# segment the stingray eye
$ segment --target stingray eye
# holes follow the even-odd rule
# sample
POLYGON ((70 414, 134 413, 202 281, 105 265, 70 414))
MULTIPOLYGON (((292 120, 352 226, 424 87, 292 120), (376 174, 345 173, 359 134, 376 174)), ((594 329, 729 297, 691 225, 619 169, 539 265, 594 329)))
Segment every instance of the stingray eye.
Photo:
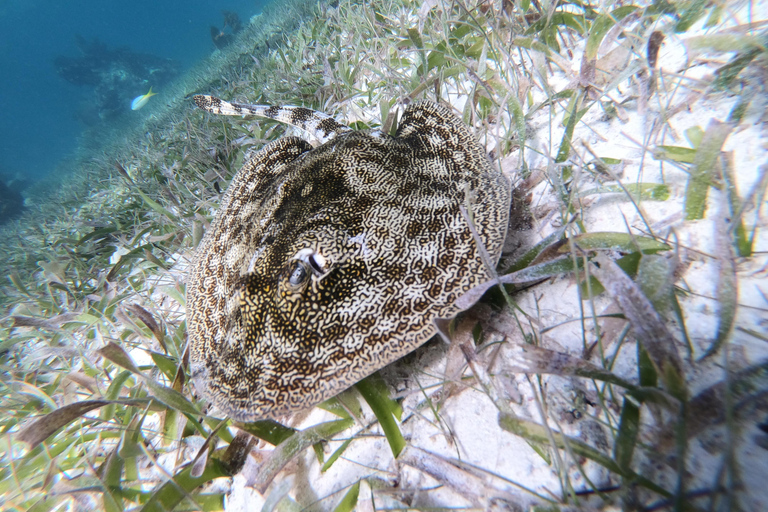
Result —
POLYGON ((304 266, 304 268, 307 273, 311 273, 318 278, 322 278, 329 271, 330 265, 328 260, 318 251, 312 248, 305 248, 300 250, 293 256, 292 260, 301 262, 304 266))
POLYGON ((309 276, 305 264, 301 261, 295 261, 291 270, 289 277, 289 283, 294 286, 300 286, 306 282, 309 276))

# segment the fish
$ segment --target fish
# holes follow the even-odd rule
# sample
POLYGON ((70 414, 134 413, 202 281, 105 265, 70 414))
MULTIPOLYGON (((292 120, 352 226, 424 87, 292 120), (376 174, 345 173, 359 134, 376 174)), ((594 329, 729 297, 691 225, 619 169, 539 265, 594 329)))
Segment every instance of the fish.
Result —
POLYGON ((131 110, 138 110, 145 106, 151 97, 157 94, 152 92, 152 88, 151 86, 147 94, 138 96, 132 100, 131 105, 131 110))
POLYGON ((326 114, 301 107, 236 104, 203 94, 194 98, 198 107, 213 114, 266 117, 300 128, 322 143, 315 148, 299 137, 284 137, 268 144, 246 162, 230 184, 212 224, 198 247, 187 280, 187 328, 190 347, 190 374, 199 392, 221 412, 238 422, 271 419, 310 408, 410 352, 438 333, 439 320, 451 318, 471 304, 457 305, 458 297, 492 279, 462 208, 471 208, 474 227, 491 266, 499 260, 507 228, 511 197, 511 184, 490 162, 485 151, 461 120, 445 107, 425 100, 406 107, 395 137, 376 130, 354 131, 326 114))

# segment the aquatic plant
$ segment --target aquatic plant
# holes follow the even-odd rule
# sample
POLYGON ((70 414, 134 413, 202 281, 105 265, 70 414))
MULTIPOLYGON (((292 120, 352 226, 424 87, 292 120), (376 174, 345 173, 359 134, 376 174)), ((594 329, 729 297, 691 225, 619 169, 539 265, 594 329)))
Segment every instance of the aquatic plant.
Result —
POLYGON ((384 1, 330 5, 302 2, 274 6, 245 27, 222 53, 165 90, 171 106, 151 119, 124 123, 103 142, 83 147, 76 174, 3 229, 0 256, 10 270, 0 297, 6 316, 0 327, 3 447, 0 492, 4 510, 48 510, 71 504, 110 510, 218 509, 247 498, 252 506, 350 510, 363 500, 390 508, 538 506, 552 511, 577 507, 757 509, 765 493, 760 466, 766 366, 763 296, 766 169, 759 119, 765 109, 765 37, 758 19, 744 23, 739 6, 700 3, 600 6, 579 3, 431 2, 384 1), (199 91, 253 103, 302 104, 338 116, 350 125, 393 130, 402 105, 422 96, 452 105, 489 148, 494 164, 517 179, 514 232, 498 272, 501 285, 488 290, 480 304, 450 324, 451 346, 433 343, 317 409, 282 422, 238 424, 208 416, 185 378, 184 269, 249 147, 277 137, 282 129, 265 121, 210 119, 184 98, 199 91), (249 484, 221 485, 242 466, 249 484))

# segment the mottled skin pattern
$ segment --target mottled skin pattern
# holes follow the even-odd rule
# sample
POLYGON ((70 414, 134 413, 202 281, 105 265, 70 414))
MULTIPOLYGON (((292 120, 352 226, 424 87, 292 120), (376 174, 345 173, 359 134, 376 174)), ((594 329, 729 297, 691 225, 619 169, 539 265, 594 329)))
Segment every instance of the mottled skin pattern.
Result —
MULTIPOLYGON (((315 405, 417 348, 437 332, 434 320, 454 317, 460 310, 454 303, 458 296, 490 278, 460 207, 467 204, 465 186, 469 188, 475 226, 494 263, 498 261, 506 231, 511 188, 463 123, 445 107, 421 101, 406 108, 395 138, 376 131, 353 131, 320 114, 307 118, 308 109, 275 109, 270 117, 311 129, 325 143, 315 149, 299 138, 287 137, 268 144, 245 164, 230 184, 217 215, 201 243, 187 283, 187 309, 192 375, 197 387, 223 412, 238 421, 274 418, 315 405)), ((265 115, 269 107, 230 104, 206 95, 195 98, 198 105, 213 113, 265 115)))

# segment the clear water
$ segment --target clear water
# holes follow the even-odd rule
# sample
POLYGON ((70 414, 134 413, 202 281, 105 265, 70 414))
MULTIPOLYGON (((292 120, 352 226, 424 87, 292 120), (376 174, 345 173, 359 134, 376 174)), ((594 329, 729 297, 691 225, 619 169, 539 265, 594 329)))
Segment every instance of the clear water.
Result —
POLYGON ((146 115, 141 111, 131 112, 130 101, 136 96, 146 93, 150 85, 162 93, 162 87, 152 83, 152 76, 133 76, 108 99, 109 85, 76 85, 64 79, 57 71, 56 57, 78 58, 83 55, 76 42, 79 35, 88 43, 98 39, 111 52, 121 47, 134 54, 147 54, 175 61, 179 75, 215 50, 211 35, 211 26, 223 27, 222 9, 237 13, 244 24, 268 1, 248 0, 228 0, 221 2, 201 0, 135 0, 128 2, 97 0, 60 1, 48 0, 4 0, 0 5, 0 146, 0 180, 16 182, 19 187, 44 179, 76 147, 78 137, 86 127, 115 121, 120 115, 146 115))

